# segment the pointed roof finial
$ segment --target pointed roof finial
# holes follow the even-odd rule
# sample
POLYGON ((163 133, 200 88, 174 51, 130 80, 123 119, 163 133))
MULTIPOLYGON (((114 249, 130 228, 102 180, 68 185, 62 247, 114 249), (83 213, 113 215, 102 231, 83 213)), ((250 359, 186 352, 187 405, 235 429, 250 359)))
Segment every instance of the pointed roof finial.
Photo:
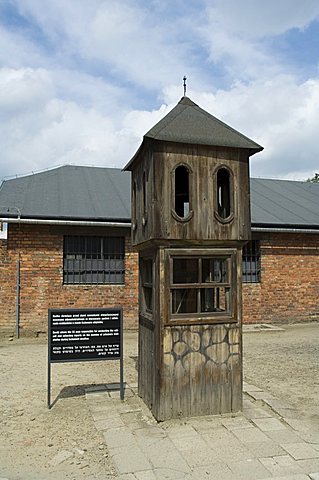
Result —
POLYGON ((186 82, 187 78, 184 74, 183 80, 184 94, 184 98, 186 95, 186 82))

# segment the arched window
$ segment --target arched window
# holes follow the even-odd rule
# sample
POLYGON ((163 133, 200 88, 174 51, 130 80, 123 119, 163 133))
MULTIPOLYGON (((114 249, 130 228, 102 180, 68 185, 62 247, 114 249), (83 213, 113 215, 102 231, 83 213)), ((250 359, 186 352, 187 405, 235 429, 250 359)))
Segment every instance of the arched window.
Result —
POLYGON ((179 165, 175 170, 175 204, 174 206, 175 212, 180 218, 184 218, 188 216, 190 212, 190 204, 189 181, 189 171, 187 167, 183 165, 179 165))
POLYGON ((230 172, 226 167, 222 167, 218 169, 216 176, 216 203, 217 205, 216 212, 218 216, 221 220, 228 220, 232 217, 233 211, 233 192, 232 177, 230 172))

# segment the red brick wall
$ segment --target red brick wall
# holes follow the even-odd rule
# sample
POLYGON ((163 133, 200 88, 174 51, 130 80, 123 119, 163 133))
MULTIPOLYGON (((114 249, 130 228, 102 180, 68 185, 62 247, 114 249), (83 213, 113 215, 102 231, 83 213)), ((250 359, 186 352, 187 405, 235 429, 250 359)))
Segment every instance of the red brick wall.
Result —
POLYGON ((263 236, 260 241, 261 247, 261 284, 243 284, 243 317, 245 323, 293 322, 300 321, 308 321, 319 317, 319 235, 299 234, 270 234, 263 236))
POLYGON ((16 283, 17 261, 16 255, 8 252, 6 240, 0 239, 0 330, 12 333, 15 329, 16 296, 16 283))
POLYGON ((97 235, 106 235, 111 232, 115 235, 125 236, 125 245, 126 249, 125 260, 125 285, 63 285, 63 234, 84 235, 89 231, 82 228, 70 227, 66 230, 60 227, 37 225, 9 225, 7 253, 4 246, 0 251, 0 278, 1 282, 0 299, 1 310, 0 329, 14 331, 15 319, 16 281, 16 262, 20 250, 20 282, 21 286, 20 301, 20 319, 21 333, 47 332, 47 316, 49 308, 93 308, 123 306, 124 328, 137 328, 137 309, 138 285, 137 254, 131 251, 130 231, 108 230, 100 227, 94 231, 90 227, 90 233, 97 235))
MULTIPOLYGON (((137 328, 138 302, 138 268, 137 253, 132 252, 129 231, 110 230, 114 234, 126 236, 126 266, 125 285, 63 285, 63 234, 85 235, 89 230, 73 227, 65 228, 51 226, 9 225, 8 242, 0 239, 0 330, 13 332, 15 328, 16 310, 16 277, 18 253, 20 250, 21 264, 21 306, 20 313, 21 333, 47 332, 47 308, 79 308, 123 306, 125 328, 137 328)), ((261 238, 261 283, 253 284, 243 284, 243 323, 258 323, 308 321, 319 316, 319 235, 270 234, 261 238)), ((94 230, 90 228, 91 234, 100 235, 111 233, 106 229, 100 228, 94 230)))

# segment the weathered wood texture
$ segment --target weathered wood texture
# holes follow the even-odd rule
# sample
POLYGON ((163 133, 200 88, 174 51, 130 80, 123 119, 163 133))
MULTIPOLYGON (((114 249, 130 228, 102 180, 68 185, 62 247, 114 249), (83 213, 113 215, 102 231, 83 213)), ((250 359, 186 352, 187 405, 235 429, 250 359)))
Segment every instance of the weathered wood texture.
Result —
MULTIPOLYGON (((241 332, 241 300, 241 282, 237 282, 237 277, 241 278, 241 249, 235 250, 235 275, 234 284, 236 304, 234 323, 215 324, 216 318, 206 319, 207 324, 191 325, 184 319, 171 326, 165 325, 170 314, 169 271, 168 253, 171 251, 162 247, 153 249, 154 267, 154 308, 151 316, 145 317, 145 312, 140 311, 139 339, 139 394, 159 421, 177 417, 227 413, 240 411, 242 406, 242 355, 241 332)), ((139 254, 149 257, 152 253, 148 250, 139 254)), ((212 251, 216 255, 216 246, 212 251)))
POLYGON ((161 394, 159 398, 159 402, 154 411, 156 418, 160 420, 179 417, 227 413, 241 410, 242 373, 241 336, 239 326, 228 324, 223 325, 195 326, 179 326, 164 329, 163 336, 163 367, 161 371, 161 394))
POLYGON ((132 173, 133 187, 133 221, 132 240, 135 245, 156 239, 214 241, 247 241, 250 237, 249 173, 248 152, 241 149, 211 147, 160 142, 156 142, 145 148, 141 153, 139 162, 132 173), (216 169, 222 166, 226 167, 231 173, 231 178, 233 185, 233 217, 231 221, 224 223, 217 221, 214 214, 217 210, 216 199, 216 169), (187 220, 177 219, 173 212, 174 200, 174 172, 177 165, 184 165, 189 169, 190 199, 191 218, 187 220))

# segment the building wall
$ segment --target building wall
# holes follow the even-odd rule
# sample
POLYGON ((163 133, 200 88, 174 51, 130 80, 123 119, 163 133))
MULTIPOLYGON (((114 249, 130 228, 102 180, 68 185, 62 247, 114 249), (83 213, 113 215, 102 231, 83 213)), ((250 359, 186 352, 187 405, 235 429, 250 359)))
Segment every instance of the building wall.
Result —
MULTIPOLYGON (((138 308, 138 264, 137 253, 132 251, 129 230, 90 229, 90 233, 97 235, 108 234, 125 235, 126 244, 125 267, 126 265, 125 285, 63 285, 63 234, 84 235, 88 233, 87 229, 72 227, 66 228, 50 226, 22 225, 10 224, 8 231, 8 241, 0 239, 0 331, 14 333, 16 318, 16 285, 18 256, 20 251, 21 271, 20 320, 21 334, 34 334, 47 331, 47 316, 49 308, 90 308, 123 306, 125 328, 137 328, 138 308)), ((260 238, 261 246, 261 282, 243 284, 243 323, 260 323, 308 321, 319 317, 319 235, 269 234, 260 238)))
POLYGON ((67 228, 38 225, 23 225, 11 224, 8 231, 7 246, 3 241, 0 245, 0 305, 1 309, 0 324, 0 330, 13 332, 15 328, 16 314, 16 281, 17 261, 20 253, 20 318, 21 334, 27 333, 34 334, 47 331, 48 308, 82 308, 123 307, 124 328, 137 328, 138 269, 137 254, 132 251, 129 230, 107 229, 100 227, 89 230, 90 234, 99 235, 114 235, 125 236, 125 245, 126 249, 125 258, 125 285, 63 285, 63 234, 84 235, 88 233, 87 229, 72 227, 67 228))
POLYGON ((245 323, 260 323, 309 321, 319 317, 319 235, 301 234, 291 234, 265 234, 260 238, 261 252, 261 282, 254 284, 243 284, 243 317, 245 323))

